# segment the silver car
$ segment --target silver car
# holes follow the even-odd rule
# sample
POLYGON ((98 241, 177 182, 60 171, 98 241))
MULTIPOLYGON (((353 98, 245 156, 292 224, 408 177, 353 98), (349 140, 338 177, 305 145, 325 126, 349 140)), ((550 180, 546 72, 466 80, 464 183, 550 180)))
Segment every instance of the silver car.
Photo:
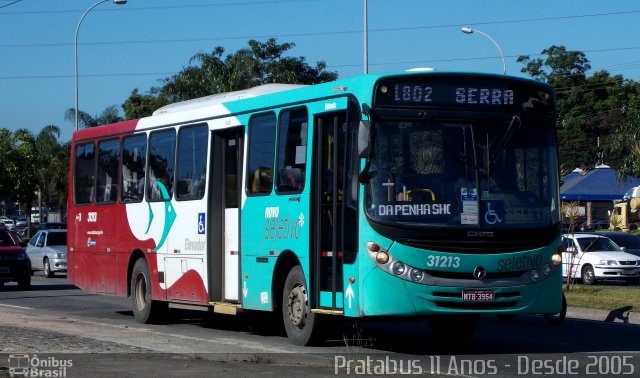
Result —
POLYGON ((47 278, 52 278, 55 272, 67 272, 67 231, 62 229, 52 229, 48 230, 43 230, 36 233, 27 246, 26 251, 31 261, 33 271, 42 270, 47 278))

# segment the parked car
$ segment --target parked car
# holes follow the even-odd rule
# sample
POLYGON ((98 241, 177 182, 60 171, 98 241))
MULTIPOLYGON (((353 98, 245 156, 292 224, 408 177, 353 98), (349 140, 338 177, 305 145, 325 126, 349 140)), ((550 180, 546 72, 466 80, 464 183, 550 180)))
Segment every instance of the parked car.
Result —
POLYGON ((1 221, 4 223, 5 227, 12 231, 15 231, 16 226, 14 220, 8 218, 1 221))
POLYGON ((15 224, 16 228, 24 228, 28 226, 26 217, 22 216, 20 216, 15 219, 15 224))
POLYGON ((13 232, 4 226, 0 226, 0 287, 4 286, 4 282, 10 282, 14 281, 18 283, 18 287, 23 290, 29 289, 31 284, 31 277, 32 273, 30 261, 26 253, 24 248, 26 244, 19 239, 13 232))
POLYGON ((602 235, 607 237, 617 244, 623 250, 626 252, 634 255, 640 257, 640 236, 624 232, 614 231, 609 232, 603 232, 602 235))
POLYGON ((67 252, 66 248, 67 242, 67 230, 51 229, 37 232, 28 244, 26 252, 31 262, 32 267, 34 271, 41 270, 47 278, 51 278, 57 272, 67 273, 67 252))
POLYGON ((565 250, 563 254, 563 277, 580 278, 585 285, 595 284, 598 280, 609 279, 622 279, 632 283, 638 283, 640 279, 640 258, 624 251, 610 239, 598 233, 575 233, 563 235, 562 243, 565 250))

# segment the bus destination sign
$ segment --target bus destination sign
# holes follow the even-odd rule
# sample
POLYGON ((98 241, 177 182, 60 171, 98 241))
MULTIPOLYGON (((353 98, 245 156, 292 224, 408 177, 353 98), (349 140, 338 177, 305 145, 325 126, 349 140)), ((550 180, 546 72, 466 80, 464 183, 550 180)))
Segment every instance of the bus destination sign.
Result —
POLYGON ((550 112, 553 108, 553 98, 549 90, 541 86, 524 82, 461 77, 443 78, 437 77, 412 80, 408 77, 384 79, 376 86, 375 104, 379 106, 408 107, 453 107, 462 108, 507 110, 520 111, 550 112))

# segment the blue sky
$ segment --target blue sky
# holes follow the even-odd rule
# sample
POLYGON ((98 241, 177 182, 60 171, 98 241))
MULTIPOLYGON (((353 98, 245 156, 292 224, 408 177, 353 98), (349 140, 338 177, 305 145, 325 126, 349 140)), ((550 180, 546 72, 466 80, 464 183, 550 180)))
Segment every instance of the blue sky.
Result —
MULTIPOLYGON (((363 0, 129 0, 126 5, 116 5, 109 1, 93 9, 83 21, 79 35, 79 108, 95 116, 111 105, 120 106, 135 87, 144 93, 151 87, 160 85, 159 79, 171 76, 189 64, 189 58, 197 52, 211 52, 215 46, 222 46, 230 53, 247 46, 248 39, 264 40, 275 36, 279 42, 293 42, 297 45, 290 54, 305 57, 310 64, 323 60, 343 78, 363 73, 363 0)), ((553 45, 563 45, 572 50, 584 51, 594 70, 604 70, 640 81, 640 3, 635 0, 564 0, 560 1, 468 0, 368 0, 369 26, 369 73, 388 72, 418 67, 433 67, 440 70, 502 72, 502 65, 497 48, 486 38, 479 34, 467 35, 460 32, 460 26, 469 25, 492 36, 503 49, 509 74, 520 75, 521 64, 516 63, 516 56, 523 55, 537 56, 542 50, 553 45)), ((27 128, 36 133, 51 123, 63 129, 60 141, 70 140, 74 124, 64 119, 65 109, 74 107, 74 35, 80 16, 98 0, 0 0, 0 127, 12 130, 27 128)))

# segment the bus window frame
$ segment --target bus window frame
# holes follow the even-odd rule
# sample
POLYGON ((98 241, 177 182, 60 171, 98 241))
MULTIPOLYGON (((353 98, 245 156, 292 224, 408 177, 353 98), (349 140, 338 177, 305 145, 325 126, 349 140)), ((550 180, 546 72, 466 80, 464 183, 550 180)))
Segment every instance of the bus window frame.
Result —
POLYGON ((121 160, 122 152, 122 138, 117 136, 115 137, 111 137, 100 139, 94 141, 97 146, 95 158, 94 179, 95 195, 93 199, 93 203, 98 206, 105 205, 111 205, 119 202, 120 196, 120 184, 122 168, 122 158, 121 160), (115 190, 116 190, 116 197, 114 200, 106 201, 98 201, 98 168, 100 148, 100 144, 111 141, 118 141, 118 146, 117 151, 118 155, 117 158, 118 161, 117 166, 115 190))
POLYGON ((246 151, 247 156, 245 166, 246 175, 245 179, 246 181, 244 187, 245 195, 249 197, 260 196, 269 196, 274 192, 275 184, 274 186, 275 171, 277 144, 278 138, 277 134, 278 130, 278 114, 274 111, 268 111, 252 114, 248 121, 247 132, 247 153, 246 151), (274 122, 273 126, 275 133, 273 144, 273 150, 271 166, 271 189, 267 192, 258 191, 254 192, 249 190, 253 183, 255 172, 251 171, 251 156, 252 136, 253 130, 258 126, 253 126, 252 122, 255 118, 272 114, 274 122))
POLYGON ((177 154, 177 132, 176 127, 169 127, 165 128, 161 128, 148 133, 147 142, 147 157, 145 173, 145 200, 148 202, 171 202, 175 197, 175 176, 176 166, 175 166, 177 154), (152 190, 150 173, 151 153, 151 139, 154 134, 167 133, 170 131, 174 132, 173 133, 174 148, 173 155, 173 171, 171 175, 172 181, 170 186, 171 188, 171 192, 168 199, 158 198, 160 199, 154 199, 150 194, 152 190))
POLYGON ((97 156, 96 140, 89 140, 88 142, 74 143, 73 154, 73 200, 74 206, 90 206, 94 205, 95 189, 97 156), (90 193, 88 202, 77 202, 77 168, 78 160, 76 154, 79 146, 85 146, 87 145, 93 145, 94 151, 93 162, 92 166, 93 172, 91 180, 92 181, 90 193))
POLYGON ((311 123, 309 120, 310 112, 306 104, 292 107, 279 109, 276 127, 276 146, 273 179, 273 187, 277 195, 293 195, 300 194, 305 191, 307 177, 308 165, 307 157, 309 150, 309 132, 311 127, 311 123), (291 123, 291 117, 286 126, 281 124, 283 113, 287 112, 288 114, 302 110, 306 113, 307 127, 305 145, 305 156, 304 169, 301 173, 302 175, 301 187, 296 190, 283 190, 279 188, 281 169, 287 169, 286 162, 284 167, 279 166, 280 157, 283 152, 280 148, 280 139, 282 136, 281 127, 287 127, 287 139, 289 135, 289 130, 291 123))
POLYGON ((176 134, 175 154, 174 167, 174 178, 173 183, 174 189, 172 193, 172 198, 179 202, 186 201, 202 200, 205 196, 207 189, 209 162, 208 158, 210 141, 210 132, 209 125, 205 122, 199 123, 186 125, 179 127, 176 134), (204 172, 204 182, 201 184, 203 188, 201 196, 193 195, 187 198, 180 198, 177 191, 178 185, 178 174, 180 158, 180 151, 181 131, 193 128, 198 128, 203 126, 206 135, 204 165, 205 163, 204 172))
MULTIPOLYGON (((118 202, 122 204, 131 204, 140 203, 145 201, 146 187, 147 166, 148 150, 148 146, 149 134, 145 132, 138 132, 124 135, 121 139, 121 145, 119 170, 120 182, 119 180, 120 188, 118 194, 118 202), (122 198, 122 194, 124 175, 123 176, 124 157, 125 141, 129 139, 136 138, 140 137, 144 137, 144 141, 145 149, 144 158, 145 160, 143 168, 144 179, 144 184, 142 192, 142 196, 140 200, 132 201, 124 201, 122 198)), ((136 180, 139 182, 140 179, 136 180)))

